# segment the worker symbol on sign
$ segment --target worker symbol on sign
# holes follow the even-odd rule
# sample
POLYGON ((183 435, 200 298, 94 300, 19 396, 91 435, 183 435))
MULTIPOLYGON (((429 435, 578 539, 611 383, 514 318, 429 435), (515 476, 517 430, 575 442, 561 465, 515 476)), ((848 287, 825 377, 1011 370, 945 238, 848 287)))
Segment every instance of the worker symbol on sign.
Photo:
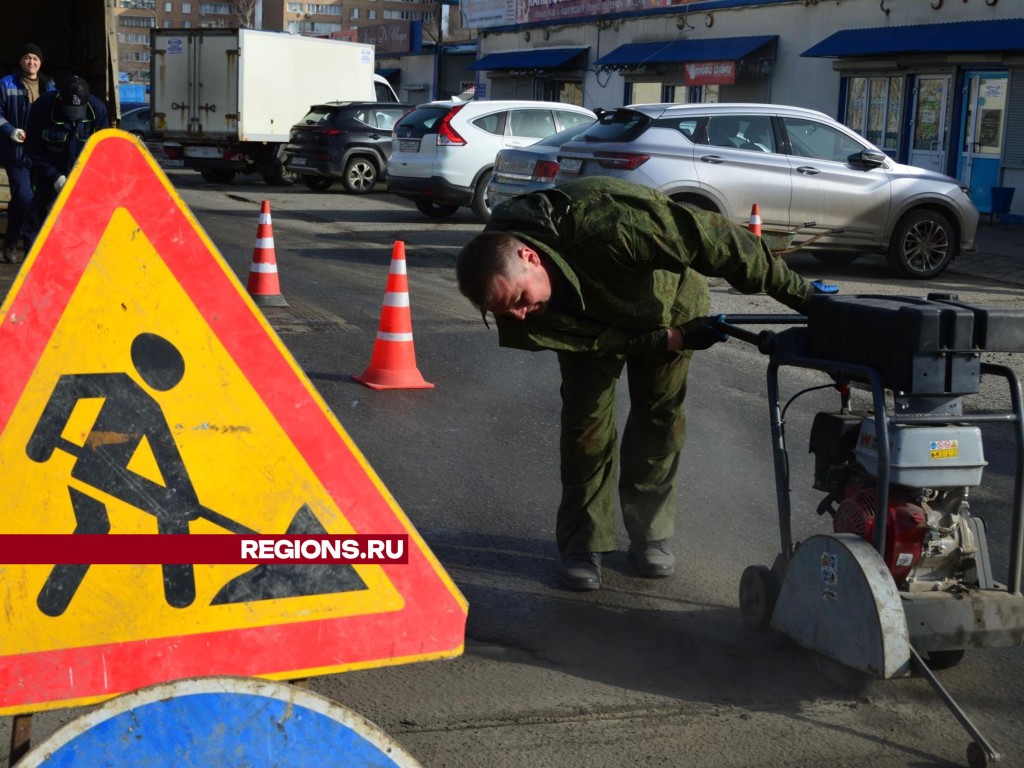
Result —
MULTIPOLYGON (((107 494, 156 517, 159 534, 188 534, 190 522, 201 517, 235 533, 256 534, 253 530, 201 504, 159 403, 127 373, 66 374, 60 377, 26 447, 27 456, 37 462, 46 462, 58 448, 77 457, 70 475, 82 486, 107 494), (81 447, 61 436, 79 400, 102 399, 100 410, 81 447), (130 463, 145 440, 164 481, 160 484, 130 469, 130 463)), ((266 563, 226 583, 212 602, 216 604, 345 591, 366 587, 350 565, 309 566, 299 571, 266 563)), ((156 334, 140 333, 131 344, 131 360, 140 379, 157 393, 170 390, 183 379, 186 364, 180 352, 170 341, 156 334)), ((89 569, 89 564, 56 564, 48 576, 36 602, 42 612, 52 617, 63 615, 89 569)), ((84 490, 68 485, 76 525, 74 534, 107 534, 111 528, 105 503, 84 490)), ((166 564, 162 566, 165 599, 172 607, 187 608, 197 597, 193 564, 166 564)), ((294 516, 287 534, 327 533, 305 503, 294 516)))
MULTIPOLYGON (((76 456, 72 477, 90 487, 114 497, 156 517, 159 534, 188 534, 189 522, 200 517, 200 504, 159 403, 126 373, 64 375, 60 377, 26 448, 28 457, 37 462, 46 462, 57 447, 76 456), (61 437, 78 401, 92 398, 104 400, 83 447, 61 437), (143 440, 147 442, 164 480, 163 486, 130 470, 128 466, 143 440)), ((144 333, 137 336, 131 346, 131 360, 142 381, 156 391, 168 391, 181 381, 185 368, 183 357, 174 345, 159 335, 144 333)), ((86 564, 58 564, 51 571, 36 602, 46 615, 59 616, 65 611, 90 566, 86 564)), ((82 490, 68 486, 76 522, 75 534, 106 534, 111 528, 105 504, 82 490)), ((164 592, 167 603, 175 607, 189 606, 195 598, 195 584, 192 564, 163 565, 164 592)))

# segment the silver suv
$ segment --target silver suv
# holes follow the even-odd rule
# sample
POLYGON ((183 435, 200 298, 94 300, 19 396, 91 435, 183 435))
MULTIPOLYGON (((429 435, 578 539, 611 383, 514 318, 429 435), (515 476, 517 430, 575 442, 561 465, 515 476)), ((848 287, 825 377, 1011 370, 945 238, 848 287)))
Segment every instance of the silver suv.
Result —
POLYGON ((943 271, 959 252, 971 253, 979 215, 965 186, 945 175, 897 163, 856 133, 819 111, 768 104, 635 104, 600 114, 597 122, 559 151, 556 185, 581 176, 602 175, 617 177, 658 189, 680 202, 721 213, 739 223, 748 223, 753 203, 758 204, 765 233, 791 237, 794 248, 804 241, 809 252, 825 263, 849 263, 863 254, 885 252, 889 266, 904 277, 931 278, 943 271))

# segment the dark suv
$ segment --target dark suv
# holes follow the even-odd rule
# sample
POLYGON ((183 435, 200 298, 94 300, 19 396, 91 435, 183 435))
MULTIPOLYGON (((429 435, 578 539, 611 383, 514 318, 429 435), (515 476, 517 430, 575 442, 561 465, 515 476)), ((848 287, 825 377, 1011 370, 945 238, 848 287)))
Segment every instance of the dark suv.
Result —
POLYGON ((291 127, 289 142, 285 149, 285 164, 310 190, 325 191, 339 178, 349 193, 358 194, 369 193, 381 177, 391 150, 393 126, 413 105, 377 102, 331 102, 312 106, 301 122, 291 127))

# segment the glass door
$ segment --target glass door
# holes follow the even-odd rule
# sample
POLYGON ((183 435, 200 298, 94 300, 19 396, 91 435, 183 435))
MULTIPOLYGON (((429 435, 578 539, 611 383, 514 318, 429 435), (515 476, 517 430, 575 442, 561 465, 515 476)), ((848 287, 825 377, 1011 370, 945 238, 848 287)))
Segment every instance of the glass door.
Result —
POLYGON ((946 154, 948 149, 948 133, 946 123, 947 99, 950 86, 950 77, 946 75, 931 76, 918 76, 913 96, 912 141, 908 159, 910 165, 939 172, 945 173, 946 154))
POLYGON ((986 213, 991 211, 991 187, 998 186, 1002 147, 1004 139, 1008 78, 1006 73, 969 73, 965 77, 966 98, 963 112, 964 140, 959 161, 957 178, 970 187, 972 198, 979 211, 986 213))

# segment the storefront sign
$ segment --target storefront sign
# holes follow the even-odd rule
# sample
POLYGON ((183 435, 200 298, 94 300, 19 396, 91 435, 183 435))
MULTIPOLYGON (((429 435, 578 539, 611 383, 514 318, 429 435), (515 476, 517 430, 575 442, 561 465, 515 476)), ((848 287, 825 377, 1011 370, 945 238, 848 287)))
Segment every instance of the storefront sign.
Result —
POLYGON ((690 86, 724 84, 735 84, 736 62, 732 61, 721 61, 719 62, 693 62, 685 64, 685 85, 690 86))

